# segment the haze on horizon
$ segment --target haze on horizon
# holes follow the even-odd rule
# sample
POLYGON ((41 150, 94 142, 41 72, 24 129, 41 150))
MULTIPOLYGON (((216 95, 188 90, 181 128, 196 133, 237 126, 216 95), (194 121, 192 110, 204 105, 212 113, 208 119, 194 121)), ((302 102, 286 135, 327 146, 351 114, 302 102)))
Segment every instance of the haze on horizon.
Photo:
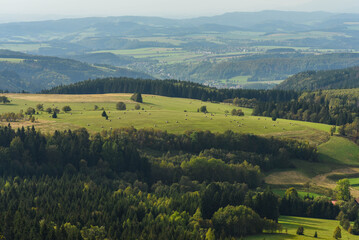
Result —
POLYGON ((334 0, 253 0, 249 1, 245 0, 224 0, 220 1, 214 0, 147 0, 133 0, 129 1, 107 0, 97 1, 99 0, 34 0, 2 0, 0 11, 0 22, 11 22, 41 20, 75 17, 110 16, 122 16, 126 15, 139 16, 155 16, 173 18, 184 18, 219 15, 228 12, 253 12, 267 10, 300 11, 312 12, 313 11, 321 11, 341 13, 359 13, 359 1, 355 0, 344 0, 340 1, 334 0))

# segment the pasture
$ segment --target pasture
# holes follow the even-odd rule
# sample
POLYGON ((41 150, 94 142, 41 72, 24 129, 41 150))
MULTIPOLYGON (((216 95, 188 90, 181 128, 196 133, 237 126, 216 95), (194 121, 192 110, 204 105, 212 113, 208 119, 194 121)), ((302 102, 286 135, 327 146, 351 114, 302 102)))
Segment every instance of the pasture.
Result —
MULTIPOLYGON (((317 239, 313 237, 316 231, 318 235, 318 239, 333 239, 333 233, 336 227, 339 226, 339 221, 335 220, 330 220, 311 218, 298 217, 286 216, 281 216, 279 219, 279 223, 282 224, 283 229, 282 233, 276 234, 263 234, 252 236, 247 237, 244 239, 253 240, 264 240, 262 239, 271 240, 300 239, 300 240, 309 239, 317 239), (299 226, 304 226, 304 235, 302 236, 296 235, 296 231, 299 226)), ((359 236, 351 235, 346 231, 341 228, 342 239, 350 240, 359 239, 359 236)))
MULTIPOLYGON (((0 113, 9 112, 13 112, 17 113, 21 110, 25 111, 29 107, 36 108, 36 105, 40 103, 44 105, 44 109, 56 107, 61 110, 63 106, 68 105, 73 109, 68 113, 60 112, 57 119, 51 118, 51 114, 41 111, 34 115, 36 119, 35 125, 44 131, 52 131, 55 129, 74 129, 82 127, 86 128, 91 132, 98 132, 122 127, 151 128, 159 129, 174 133, 182 133, 188 130, 207 130, 215 132, 222 132, 229 130, 236 132, 257 134, 267 136, 287 137, 295 139, 309 140, 317 144, 327 140, 324 136, 329 135, 324 130, 329 130, 330 126, 319 124, 308 125, 304 122, 279 119, 273 122, 271 118, 251 116, 252 109, 241 108, 245 115, 240 117, 238 116, 231 116, 230 112, 234 108, 239 108, 228 104, 205 102, 198 100, 179 98, 173 98, 150 95, 143 95, 144 103, 140 104, 141 110, 134 110, 136 103, 130 100, 131 94, 103 94, 81 95, 55 95, 33 94, 7 94, 12 103, 0 106, 0 113), (123 111, 116 110, 116 103, 120 101, 126 102, 127 110, 123 111), (196 110, 202 106, 206 106, 208 111, 207 115, 196 110), (107 111, 108 120, 101 116, 103 110, 107 111), (98 105, 98 110, 94 110, 94 105, 98 105)), ((32 125, 31 122, 20 123, 12 123, 13 126, 32 125)), ((8 124, 4 122, 1 124, 8 124)))

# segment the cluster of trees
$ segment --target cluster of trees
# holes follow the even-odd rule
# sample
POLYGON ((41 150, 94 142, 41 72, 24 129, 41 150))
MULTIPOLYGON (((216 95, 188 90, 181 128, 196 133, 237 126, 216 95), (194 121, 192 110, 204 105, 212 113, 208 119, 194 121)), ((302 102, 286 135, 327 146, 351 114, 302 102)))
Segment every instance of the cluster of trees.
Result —
POLYGON ((259 102, 253 110, 253 115, 299 120, 314 122, 337 125, 342 125, 353 122, 357 116, 359 118, 359 110, 357 106, 358 98, 357 91, 343 91, 338 90, 334 91, 327 91, 307 92, 303 93, 298 99, 284 102, 277 102, 273 101, 265 102, 259 102), (346 92, 349 94, 344 94, 346 92))
POLYGON ((285 193, 285 195, 280 201, 279 210, 281 214, 286 215, 297 216, 318 218, 331 219, 335 219, 338 215, 340 211, 339 206, 333 204, 329 201, 327 197, 319 197, 314 199, 307 197, 304 199, 299 196, 297 191, 293 188, 289 188, 285 193))
POLYGON ((353 123, 348 123, 339 127, 339 134, 342 136, 344 136, 349 138, 356 143, 359 144, 359 118, 356 118, 353 123))
POLYGON ((244 116, 244 111, 243 113, 242 109, 234 109, 231 111, 231 115, 236 116, 244 116))
POLYGON ((109 78, 93 80, 89 80, 68 85, 55 87, 49 90, 43 90, 42 93, 67 94, 84 94, 117 93, 133 93, 152 94, 171 97, 176 97, 206 100, 221 102, 227 99, 241 98, 252 99, 256 99, 259 101, 289 101, 298 97, 298 93, 293 91, 271 90, 272 91, 264 90, 230 89, 217 89, 190 82, 173 80, 148 80, 127 78, 121 77, 123 78, 109 78))
POLYGON ((290 77, 285 81, 280 84, 277 88, 280 89, 290 89, 300 91, 311 91, 319 89, 343 89, 358 88, 359 86, 357 79, 358 77, 359 67, 350 67, 352 68, 341 69, 322 71, 312 71, 302 72, 290 77))
POLYGON ((4 96, 0 96, 0 102, 4 104, 10 103, 10 99, 9 101, 8 97, 4 96))
MULTIPOLYGON (((231 101, 229 102, 233 103, 233 105, 240 107, 250 108, 254 108, 256 106, 257 102, 257 100, 256 99, 252 99, 240 98, 237 97, 235 98, 231 101)), ((224 102, 226 102, 225 100, 224 102)))
POLYGON ((120 138, 112 139, 105 139, 100 136, 96 136, 92 139, 89 138, 89 134, 85 129, 81 129, 73 131, 67 131, 61 132, 57 131, 52 135, 45 135, 36 131, 34 127, 26 129, 22 128, 15 131, 9 126, 0 128, 0 175, 21 176, 43 175, 56 176, 61 175, 65 170, 72 169, 79 169, 83 166, 90 167, 100 167, 99 164, 104 168, 110 171, 110 174, 117 174, 128 171, 133 172, 137 172, 144 176, 148 175, 150 170, 148 161, 140 156, 136 148, 131 143, 125 144, 120 138))
POLYGON ((19 120, 24 120, 25 118, 25 116, 20 112, 21 113, 7 112, 9 113, 4 113, 0 114, 0 121, 12 122, 21 121, 19 120))

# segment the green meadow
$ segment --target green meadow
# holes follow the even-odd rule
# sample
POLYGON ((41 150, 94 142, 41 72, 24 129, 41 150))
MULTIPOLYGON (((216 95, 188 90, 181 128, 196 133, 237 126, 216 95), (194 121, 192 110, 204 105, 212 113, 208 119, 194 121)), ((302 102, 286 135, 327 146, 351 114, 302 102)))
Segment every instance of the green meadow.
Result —
MULTIPOLYGON (((85 127, 94 132, 124 127, 147 128, 152 128, 164 130, 174 133, 181 133, 187 130, 207 130, 215 132, 222 132, 229 130, 236 132, 249 133, 263 135, 271 135, 281 137, 297 138, 317 142, 325 141, 321 137, 328 134, 322 130, 328 130, 330 126, 325 127, 320 124, 316 125, 308 125, 304 122, 279 119, 273 122, 271 118, 251 116, 252 109, 241 108, 245 115, 240 117, 236 116, 231 116, 230 111, 235 108, 240 108, 229 104, 205 102, 198 100, 179 98, 173 98, 150 95, 143 95, 144 103, 141 104, 141 110, 134 110, 136 103, 130 100, 131 94, 65 95, 15 94, 7 94, 12 103, 0 106, 0 113, 25 111, 29 107, 35 108, 38 103, 44 104, 44 109, 56 107, 61 110, 63 106, 68 105, 73 109, 68 113, 60 112, 57 119, 51 118, 51 115, 43 111, 35 115, 36 119, 36 125, 46 131, 56 128, 60 129, 85 127), (125 102, 127 106, 127 111, 122 111, 116 110, 116 103, 121 101, 125 102), (207 115, 196 110, 202 106, 206 106, 208 111, 207 115), (102 108, 107 112, 109 119, 107 120, 101 116, 102 108), (99 109, 94 111, 95 104, 99 109)), ((13 123, 13 125, 18 125, 23 123, 13 123)), ((30 124, 28 121, 24 124, 30 124)))
POLYGON ((24 59, 14 58, 0 58, 0 61, 2 61, 14 63, 19 63, 24 61, 24 59))
MULTIPOLYGON (((311 197, 315 198, 320 196, 324 196, 323 195, 315 193, 304 191, 297 191, 299 196, 302 198, 303 198, 308 195, 311 197)), ((285 195, 286 189, 273 189, 272 191, 276 194, 282 197, 285 195)))
MULTIPOLYGON (((296 239, 300 240, 311 239, 333 239, 333 233, 336 227, 339 226, 339 222, 336 220, 329 220, 312 218, 308 218, 287 216, 281 216, 278 223, 282 224, 283 229, 282 233, 278 234, 263 234, 247 237, 244 239, 253 240, 277 240, 296 239), (296 235, 296 231, 299 226, 304 226, 304 235, 300 236, 296 235), (318 238, 314 238, 315 231, 317 232, 318 238)), ((342 239, 349 240, 359 239, 359 236, 352 235, 347 232, 341 228, 342 239)))
POLYGON ((331 137, 329 141, 320 145, 318 148, 320 155, 320 160, 330 163, 340 164, 352 166, 359 166, 359 150, 358 145, 347 139, 342 137, 338 137, 334 136, 335 137, 331 137))

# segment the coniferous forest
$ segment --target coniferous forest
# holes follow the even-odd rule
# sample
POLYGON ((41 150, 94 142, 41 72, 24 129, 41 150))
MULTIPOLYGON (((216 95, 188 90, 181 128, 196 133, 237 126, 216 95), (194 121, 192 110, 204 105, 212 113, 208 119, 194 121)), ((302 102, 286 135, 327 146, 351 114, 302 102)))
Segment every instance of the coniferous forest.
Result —
POLYGON ((310 162, 317 161, 317 150, 313 146, 292 140, 282 140, 235 133, 228 131, 222 134, 217 133, 192 131, 177 135, 155 130, 127 128, 91 135, 84 129, 43 134, 34 128, 13 129, 9 126, 0 128, 0 165, 1 173, 0 218, 5 224, 0 225, 0 232, 7 239, 187 239, 201 239, 210 234, 223 239, 227 237, 239 237, 266 231, 274 232, 281 231, 281 226, 277 222, 280 214, 316 217, 334 219, 341 210, 327 199, 300 198, 294 189, 288 190, 285 196, 281 198, 263 185, 263 173, 277 167, 289 167, 288 158, 295 158, 310 162), (239 224, 243 227, 239 229, 232 227, 239 224))

